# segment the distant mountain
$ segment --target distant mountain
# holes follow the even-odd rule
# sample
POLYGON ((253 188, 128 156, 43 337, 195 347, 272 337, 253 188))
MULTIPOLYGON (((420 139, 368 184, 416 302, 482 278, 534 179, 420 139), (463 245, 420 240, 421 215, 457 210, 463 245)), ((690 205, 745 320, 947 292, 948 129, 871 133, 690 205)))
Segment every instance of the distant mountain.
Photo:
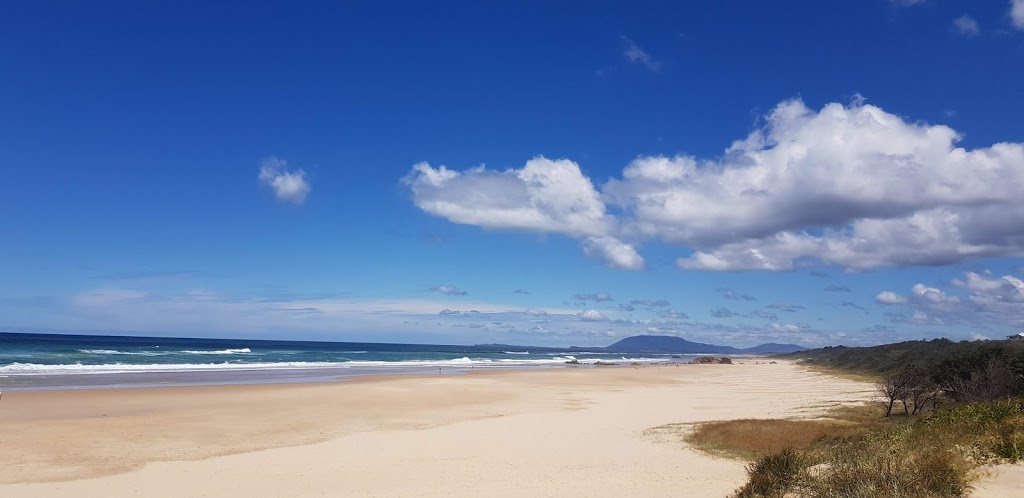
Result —
POLYGON ((638 353, 671 353, 694 354, 698 353, 731 354, 754 354, 787 353, 804 350, 805 348, 796 345, 771 343, 743 349, 688 341, 679 337, 665 336, 640 335, 622 339, 604 349, 615 352, 638 353))
POLYGON ((623 339, 605 348, 610 351, 636 353, 739 353, 738 349, 727 346, 722 346, 692 342, 678 337, 668 336, 660 336, 640 335, 623 339))
POLYGON ((807 350, 804 347, 792 344, 768 343, 744 349, 741 351, 748 353, 792 353, 807 350))

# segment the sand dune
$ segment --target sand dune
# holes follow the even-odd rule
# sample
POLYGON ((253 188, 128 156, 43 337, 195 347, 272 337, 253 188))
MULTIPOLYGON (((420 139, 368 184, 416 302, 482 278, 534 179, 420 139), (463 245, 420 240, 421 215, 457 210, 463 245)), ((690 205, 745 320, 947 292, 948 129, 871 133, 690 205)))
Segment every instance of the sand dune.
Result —
POLYGON ((676 430, 650 430, 663 425, 721 419, 815 415, 832 404, 866 399, 872 390, 868 385, 814 373, 792 364, 747 364, 672 367, 560 369, 414 377, 389 377, 330 384, 205 387, 61 392, 5 393, 0 408, 0 490, 1 496, 343 496, 479 496, 629 495, 724 496, 744 482, 743 463, 713 458, 686 448, 676 430))

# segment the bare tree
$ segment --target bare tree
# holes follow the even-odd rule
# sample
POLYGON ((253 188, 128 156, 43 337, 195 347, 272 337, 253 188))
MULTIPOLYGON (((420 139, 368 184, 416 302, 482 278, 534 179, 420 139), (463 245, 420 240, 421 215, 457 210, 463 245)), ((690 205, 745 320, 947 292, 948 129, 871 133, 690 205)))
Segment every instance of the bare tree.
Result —
POLYGON ((909 378, 909 382, 906 389, 905 396, 901 399, 904 408, 906 414, 908 400, 913 408, 909 414, 916 415, 923 412, 926 408, 928 403, 932 403, 933 410, 937 402, 937 398, 939 394, 939 388, 930 377, 925 369, 917 366, 908 369, 905 373, 909 378))
POLYGON ((896 401, 903 401, 905 411, 907 411, 906 399, 908 398, 909 391, 913 381, 913 377, 905 372, 897 372, 889 375, 876 383, 876 392, 883 397, 886 407, 886 417, 890 416, 893 407, 896 401))

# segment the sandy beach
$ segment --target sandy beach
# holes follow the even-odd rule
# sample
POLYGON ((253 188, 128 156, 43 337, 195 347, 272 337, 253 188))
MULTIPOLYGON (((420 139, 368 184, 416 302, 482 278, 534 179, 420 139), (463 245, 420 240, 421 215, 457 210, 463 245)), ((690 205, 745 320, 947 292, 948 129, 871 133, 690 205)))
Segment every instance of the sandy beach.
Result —
POLYGON ((473 373, 464 375, 385 377, 321 384, 156 388, 4 393, 0 407, 0 496, 496 496, 623 495, 725 496, 745 481, 742 462, 715 458, 688 449, 680 438, 687 423, 721 419, 813 416, 831 405, 870 398, 872 386, 812 372, 791 363, 761 364, 741 364, 562 369, 473 373))

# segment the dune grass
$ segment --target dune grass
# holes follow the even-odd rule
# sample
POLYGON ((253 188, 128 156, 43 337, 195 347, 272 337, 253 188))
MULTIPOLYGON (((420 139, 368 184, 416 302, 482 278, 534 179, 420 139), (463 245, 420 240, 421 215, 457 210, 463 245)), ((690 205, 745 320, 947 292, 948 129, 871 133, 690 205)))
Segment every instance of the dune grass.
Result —
POLYGON ((753 460, 788 449, 806 450, 820 440, 831 438, 849 438, 881 425, 886 425, 891 421, 883 420, 881 411, 877 404, 834 407, 821 419, 746 419, 708 422, 697 424, 686 438, 687 443, 707 453, 746 460, 753 460))
POLYGON ((738 498, 769 497, 832 497, 931 498, 967 496, 983 464, 1024 460, 1024 398, 990 402, 953 405, 922 417, 882 417, 878 404, 835 409, 826 418, 815 420, 739 420, 698 424, 686 440, 701 450, 750 460, 747 482, 733 495, 738 498))
POLYGON ((687 439, 690 444, 708 453, 747 460, 753 460, 788 449, 804 450, 810 447, 816 440, 838 433, 845 433, 854 427, 834 421, 822 420, 740 419, 736 420, 709 422, 696 425, 693 431, 687 439))

